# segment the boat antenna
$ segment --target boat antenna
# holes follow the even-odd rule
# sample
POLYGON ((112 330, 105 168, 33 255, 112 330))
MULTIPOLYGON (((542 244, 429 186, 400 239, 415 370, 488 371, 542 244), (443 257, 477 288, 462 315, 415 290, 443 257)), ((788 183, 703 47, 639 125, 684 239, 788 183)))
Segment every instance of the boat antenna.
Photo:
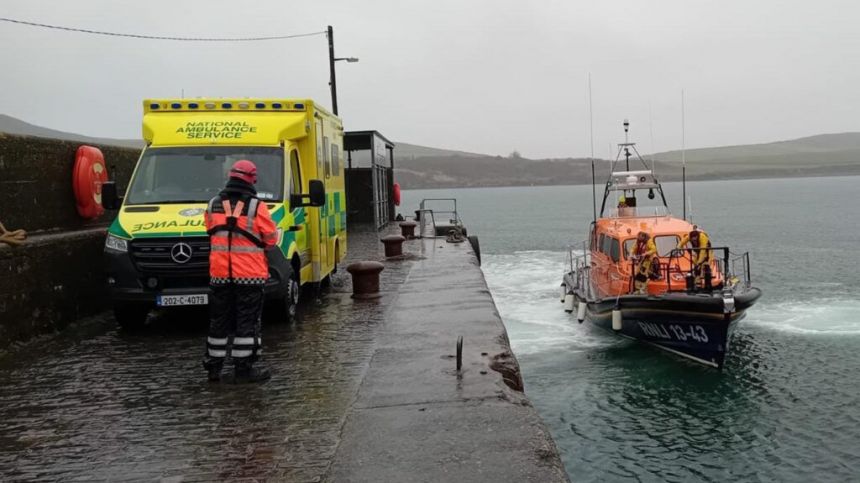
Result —
POLYGON ((589 72, 588 77, 589 112, 590 134, 590 156, 592 180, 593 214, 593 220, 596 224, 596 177, 595 173, 594 150, 593 125, 592 91, 591 82, 591 75, 589 72))
POLYGON ((652 165, 651 168, 652 174, 655 174, 655 166, 654 155, 655 149, 654 142, 653 127, 652 106, 649 100, 649 122, 650 138, 651 152, 652 150, 651 157, 651 161, 652 165))
POLYGON ((628 135, 629 131, 629 120, 625 118, 623 123, 625 134, 625 146, 626 168, 627 172, 630 170, 629 165, 629 159, 630 155, 629 148, 626 146, 630 144, 629 143, 628 135))
POLYGON ((685 100, 684 91, 682 88, 681 93, 681 104, 682 144, 681 148, 682 162, 682 192, 683 214, 683 219, 687 220, 687 209, 686 186, 686 168, 685 145, 685 100))

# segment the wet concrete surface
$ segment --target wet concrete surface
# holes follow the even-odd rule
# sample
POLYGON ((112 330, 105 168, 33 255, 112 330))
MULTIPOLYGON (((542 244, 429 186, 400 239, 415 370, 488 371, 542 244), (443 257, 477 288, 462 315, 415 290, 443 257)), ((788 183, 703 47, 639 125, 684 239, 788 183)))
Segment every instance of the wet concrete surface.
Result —
MULTIPOLYGON (((433 329, 432 305, 456 295, 457 286, 441 284, 438 298, 421 298, 422 285, 407 283, 413 266, 423 263, 419 239, 404 246, 410 254, 400 260, 386 261, 382 277, 382 299, 353 301, 348 273, 341 268, 318 302, 306 300, 295 323, 265 323, 263 334, 264 359, 274 375, 266 384, 237 386, 207 383, 201 366, 207 312, 199 310, 175 311, 153 317, 146 329, 132 334, 116 330, 109 314, 83 321, 61 335, 28 344, 0 358, 0 481, 144 480, 187 481, 416 481, 508 479, 533 474, 532 481, 556 481, 564 479, 556 449, 526 398, 504 385, 498 373, 480 368, 489 363, 476 346, 465 356, 466 370, 459 379, 453 370, 454 332, 433 329), (421 319, 403 316, 416 305, 423 307, 421 319)), ((350 232, 350 259, 384 260, 375 230, 350 232)), ((498 316, 491 302, 466 302, 455 312, 495 320, 498 316)), ((482 352, 503 350, 507 341, 497 340, 482 352)), ((469 319, 443 312, 449 323, 465 323, 469 319)), ((463 329, 467 345, 484 337, 463 329)), ((474 278, 468 290, 479 289, 474 278)))

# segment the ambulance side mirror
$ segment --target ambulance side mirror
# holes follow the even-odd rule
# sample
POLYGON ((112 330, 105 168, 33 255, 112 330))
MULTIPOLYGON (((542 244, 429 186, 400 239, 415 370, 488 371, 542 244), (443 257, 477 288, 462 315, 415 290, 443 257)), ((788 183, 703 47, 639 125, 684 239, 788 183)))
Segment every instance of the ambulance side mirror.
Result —
POLYGON ((107 181, 102 184, 101 191, 102 206, 107 210, 118 210, 122 203, 122 198, 118 195, 115 181, 107 181))
POLYGON ((309 180, 309 194, 294 194, 290 196, 290 204, 292 209, 299 207, 307 206, 318 207, 324 206, 326 201, 325 186, 323 182, 319 180, 309 180))
POLYGON ((324 183, 320 180, 309 180, 310 202, 310 206, 320 207, 325 205, 326 199, 325 187, 324 183))

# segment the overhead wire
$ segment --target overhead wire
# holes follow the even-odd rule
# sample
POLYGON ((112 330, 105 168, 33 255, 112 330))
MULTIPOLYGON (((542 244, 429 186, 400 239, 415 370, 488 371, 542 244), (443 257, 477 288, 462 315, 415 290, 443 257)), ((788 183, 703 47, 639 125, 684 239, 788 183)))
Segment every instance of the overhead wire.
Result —
POLYGON ((0 17, 0 21, 28 26, 58 30, 72 32, 88 34, 148 40, 182 41, 193 42, 242 42, 265 41, 280 40, 314 36, 328 34, 323 31, 284 35, 253 37, 191 37, 165 36, 125 33, 104 31, 47 24, 16 19, 0 17))

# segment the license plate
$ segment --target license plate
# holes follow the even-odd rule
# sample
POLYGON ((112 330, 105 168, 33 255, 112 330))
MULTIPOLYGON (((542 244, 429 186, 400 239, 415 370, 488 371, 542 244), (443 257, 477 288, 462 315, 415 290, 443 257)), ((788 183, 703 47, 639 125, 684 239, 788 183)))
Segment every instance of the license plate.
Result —
POLYGON ((194 294, 192 295, 158 295, 156 301, 157 305, 165 307, 172 306, 203 305, 208 305, 208 294, 194 294))

